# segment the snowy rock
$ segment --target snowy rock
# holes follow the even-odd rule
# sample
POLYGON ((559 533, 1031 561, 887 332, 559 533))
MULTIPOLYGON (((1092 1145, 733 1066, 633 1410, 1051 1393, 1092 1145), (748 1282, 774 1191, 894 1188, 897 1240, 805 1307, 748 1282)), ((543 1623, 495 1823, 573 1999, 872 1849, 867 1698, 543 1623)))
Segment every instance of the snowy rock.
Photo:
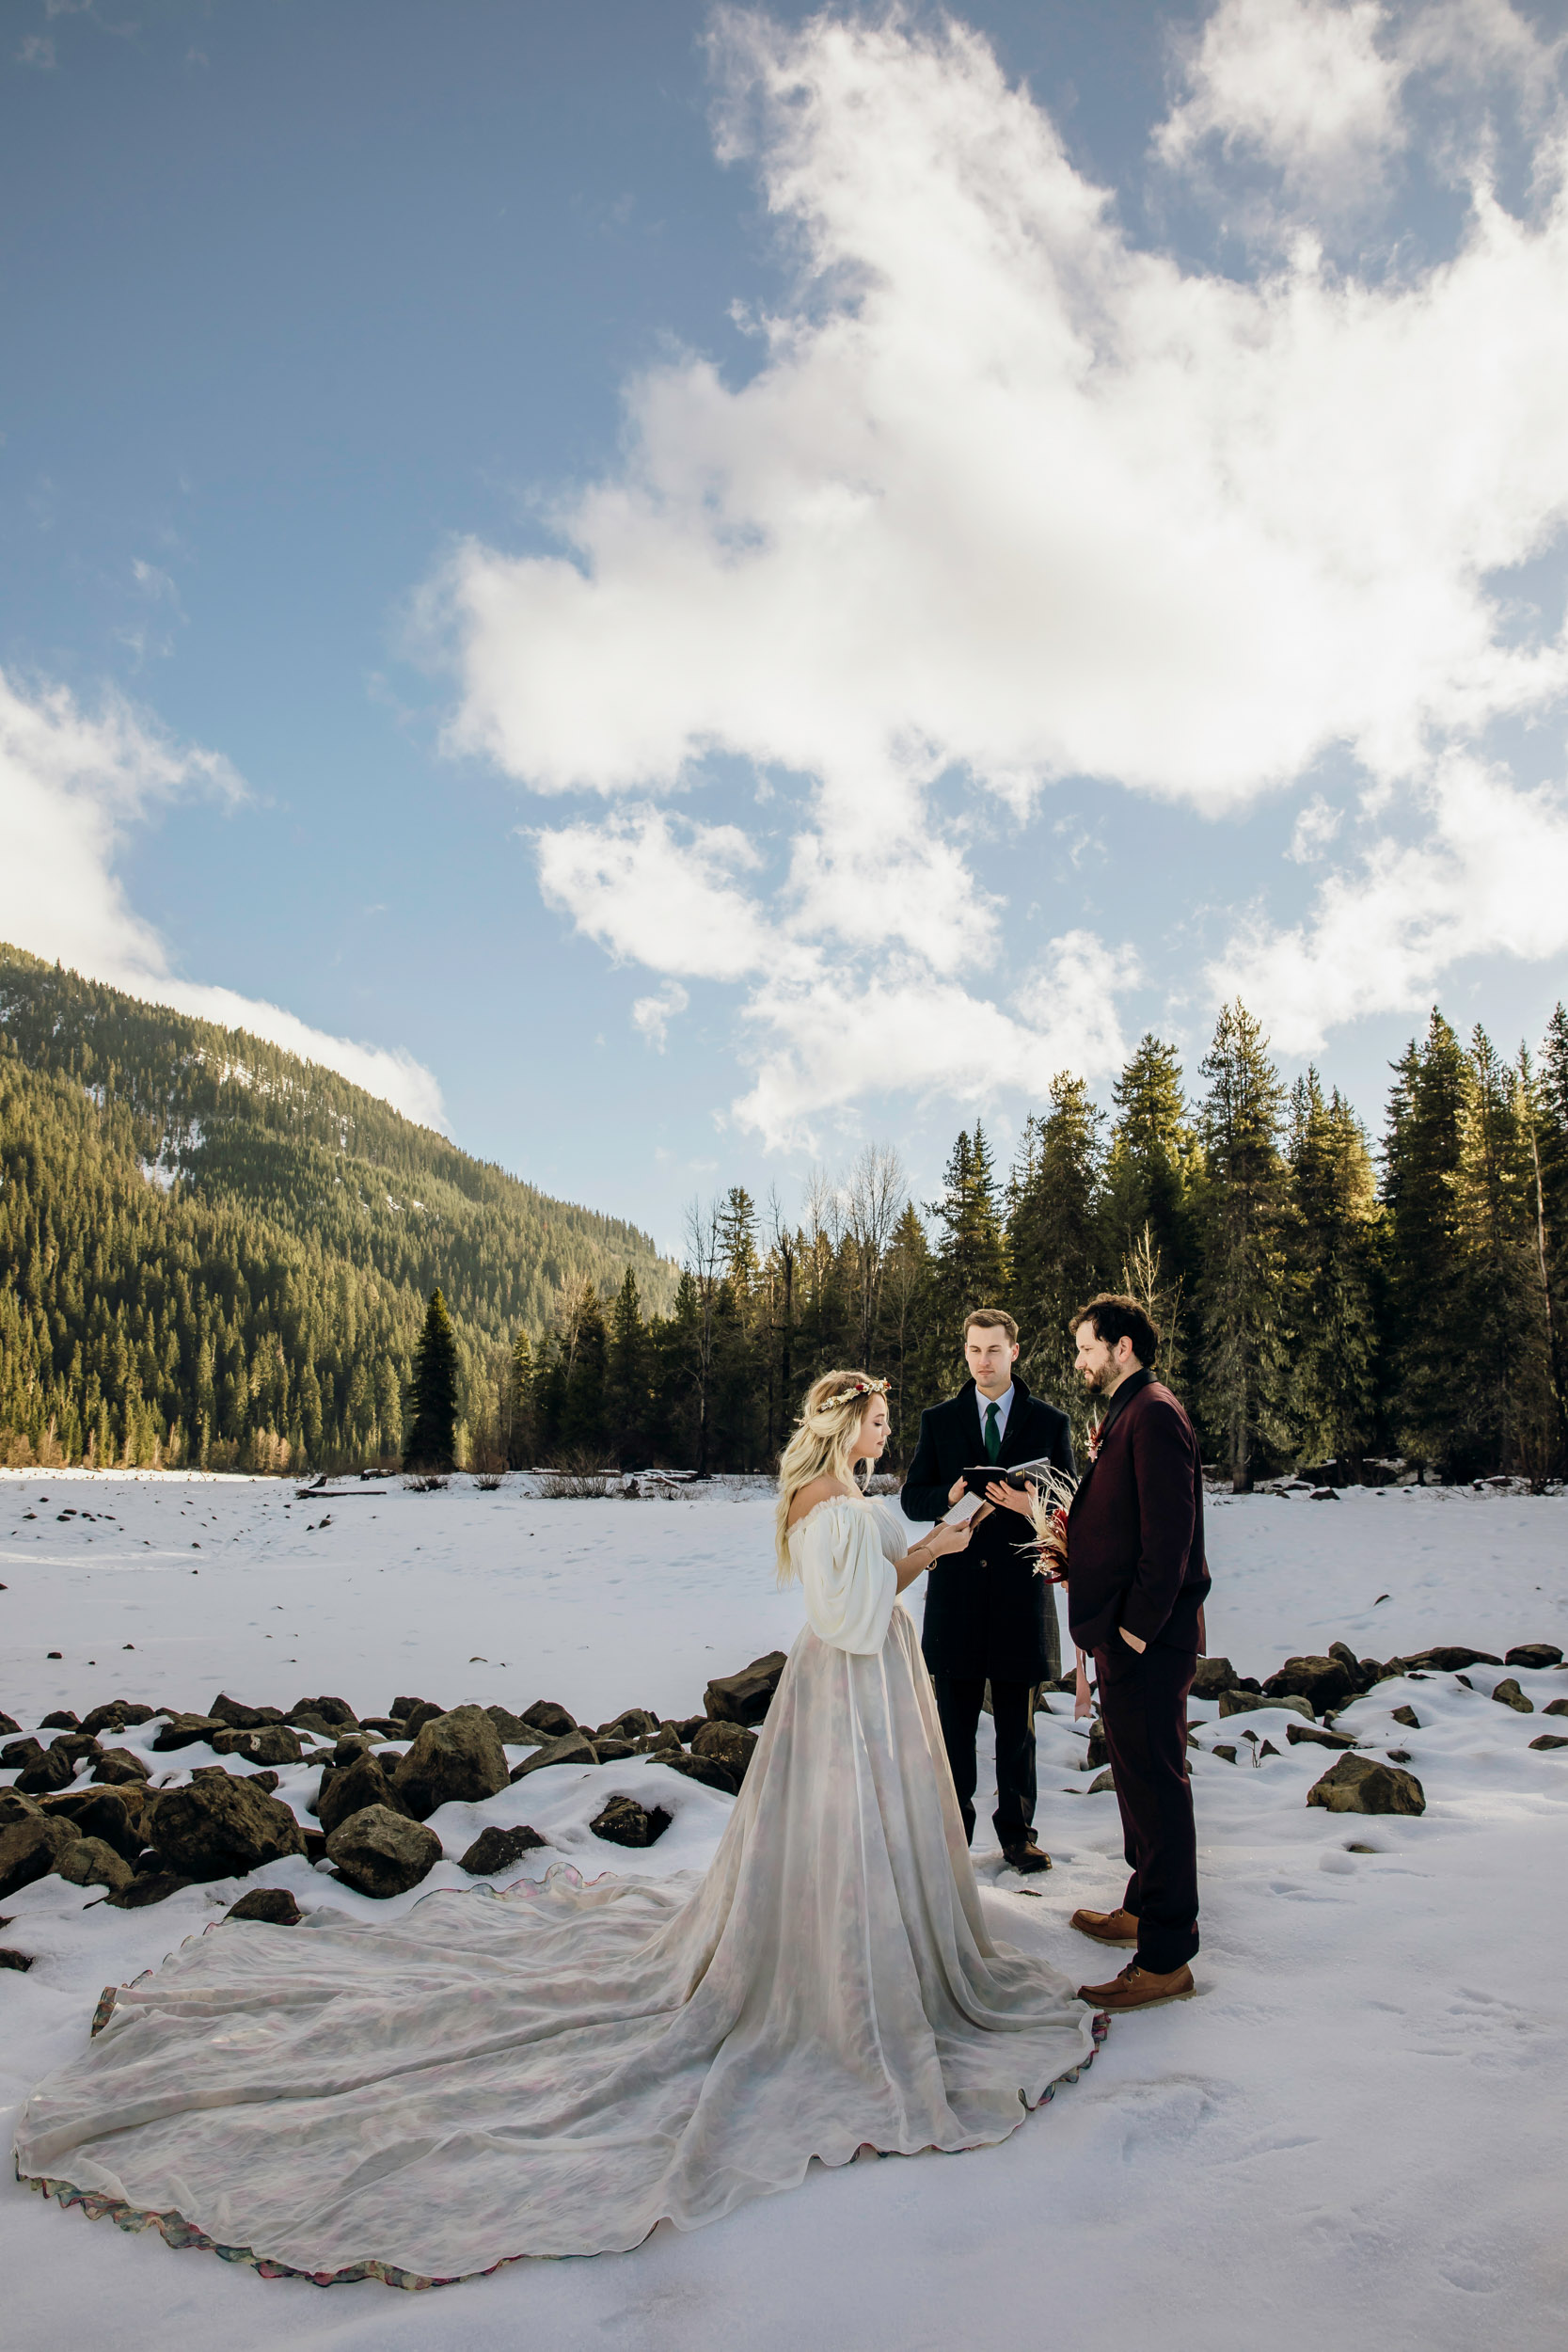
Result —
POLYGON ((25 1772, 43 1760, 47 1753, 43 1743, 30 1734, 7 1743, 0 1751, 0 1769, 25 1772))
MULTIPOLYGON (((1217 1701, 1224 1692, 1235 1686, 1238 1678, 1229 1658, 1214 1656, 1199 1658, 1191 1689, 1191 1696, 1207 1703, 1217 1701)), ((1074 1688, 1073 1677, 1066 1677, 1056 1688, 1070 1691, 1074 1688)))
POLYGON ((705 1708, 709 1720, 726 1720, 745 1726, 759 1723, 766 1714, 786 1661, 784 1651, 774 1651, 757 1659, 737 1674, 710 1680, 705 1693, 705 1708))
POLYGON ((698 1754, 669 1756, 666 1760, 668 1768, 719 1791, 732 1796, 737 1793, 737 1783, 730 1769, 714 1757, 698 1754))
POLYGON ((595 1743, 606 1738, 635 1742, 657 1732, 660 1727, 659 1718, 648 1709, 633 1707, 626 1709, 615 1718, 602 1724, 592 1736, 595 1743))
POLYGON ((110 1785, 143 1784, 150 1778, 150 1768, 142 1756, 128 1748, 115 1747, 103 1751, 95 1761, 92 1777, 94 1782, 110 1785))
POLYGON ((153 1871, 135 1876, 129 1885, 109 1894, 104 1899, 108 1907, 130 1910, 147 1908, 161 1902, 193 1883, 191 1879, 177 1872, 153 1871))
POLYGON ((150 1706, 118 1699, 103 1704, 92 1709, 83 1721, 81 1729, 86 1733, 97 1736, 107 1730, 118 1734, 153 1720, 154 1711, 150 1706))
POLYGON ((0 1900, 53 1871, 60 1859, 78 1841, 75 1826, 67 1820, 40 1815, 13 1821, 0 1832, 0 1900))
POLYGON ((409 1808, 388 1781, 380 1762, 371 1754, 361 1754, 343 1769, 324 1773, 315 1808, 324 1833, 328 1836, 356 1812, 375 1804, 413 1819, 409 1808))
POLYGON ((546 1736, 531 1723, 498 1704, 490 1704, 484 1710, 496 1727, 499 1737, 505 1745, 538 1745, 546 1736))
POLYGON ((1414 1669, 1419 1671, 1456 1673, 1475 1664, 1499 1665, 1504 1661, 1495 1655, 1479 1651, 1466 1645, 1446 1645, 1388 1661, 1384 1674, 1390 1678, 1414 1669))
POLYGON ((290 1712, 286 1720, 295 1724, 308 1715, 316 1718, 333 1732, 356 1730, 359 1728, 358 1720, 346 1701, 336 1695, 325 1694, 302 1698, 290 1712))
POLYGON ((549 1739, 508 1775, 514 1783, 536 1771, 558 1764, 579 1763, 596 1765, 599 1759, 596 1748, 583 1734, 574 1728, 563 1735, 549 1739))
POLYGON ((1421 1815, 1425 1809, 1425 1797, 1419 1781, 1410 1772, 1365 1755, 1346 1754, 1309 1789, 1307 1804, 1339 1813, 1421 1815))
POLYGON ((68 1793, 46 1804, 43 1809, 53 1817, 71 1820, 79 1836, 98 1839, 109 1845, 126 1863, 133 1863, 143 1849, 139 1804, 134 1820, 131 1808, 117 1790, 94 1788, 78 1793, 68 1793))
POLYGON ((2 1788, 0 1791, 0 1828, 8 1827, 19 1820, 43 1818, 44 1809, 37 1800, 11 1788, 2 1788))
POLYGON ((89 1836, 77 1838, 56 1864, 55 1872, 64 1882, 80 1886, 102 1885, 113 1893, 132 1884, 134 1874, 131 1866, 115 1849, 99 1837, 89 1836))
POLYGON ((293 1926, 300 1922, 303 1915, 292 1893, 285 1888, 262 1887, 249 1891, 236 1901, 224 1915, 227 1920, 251 1921, 282 1926, 293 1926))
POLYGON ((1568 1698, 1560 1698, 1548 1702, 1542 1711, 1548 1716, 1568 1716, 1568 1698))
POLYGON ((1092 1718, 1088 1735, 1086 1755, 1082 1769, 1096 1771, 1108 1763, 1108 1750, 1101 1718, 1097 1715, 1092 1718))
POLYGON ((633 1799, 623 1794, 611 1798, 600 1815, 589 1824, 594 1835, 626 1848, 646 1848, 656 1842, 670 1826, 672 1816, 662 1806, 645 1809, 633 1799))
POLYGON ((467 1705, 426 1721, 393 1773, 393 1787, 408 1811, 420 1821, 448 1802, 480 1803, 508 1786, 508 1769, 502 1744, 492 1721, 479 1705, 467 1705))
POLYGON ((521 1720, 547 1739, 556 1740, 577 1731, 578 1727, 575 1720, 566 1709, 556 1702, 542 1700, 532 1704, 523 1711, 521 1720))
POLYGON ((46 1714, 41 1718, 40 1727, 60 1731, 77 1731, 81 1729, 80 1720, 71 1709, 60 1709, 46 1714))
POLYGON ((152 1843, 163 1862, 190 1880, 209 1880, 241 1874, 283 1856, 306 1851, 303 1832, 289 1806, 239 1777, 222 1772, 158 1795, 151 1823, 152 1843))
POLYGON ((215 1754, 222 1756, 241 1756, 257 1765, 278 1766, 302 1761, 303 1750, 296 1732, 279 1721, 258 1727, 231 1729, 214 1733, 211 1743, 215 1754))
POLYGON ((1285 1729, 1288 1744, 1310 1743, 1343 1753, 1352 1749, 1357 1744, 1350 1736, 1310 1724, 1291 1721, 1285 1729))
POLYGON ((1391 1710, 1392 1720, 1408 1728, 1421 1728, 1418 1718, 1413 1707, 1403 1705, 1391 1710))
POLYGON ((426 1723, 436 1719, 447 1711, 436 1703, 415 1697, 404 1695, 393 1699, 391 1716, 403 1724, 407 1737, 414 1738, 426 1723))
POLYGON ((1262 1686, 1266 1696, 1296 1695, 1307 1700, 1314 1716, 1342 1706, 1357 1693, 1357 1677, 1343 1661, 1329 1654, 1291 1657, 1277 1672, 1267 1678, 1262 1686))
POLYGON ((231 1727, 216 1717, 175 1712, 161 1726, 152 1742, 153 1752, 159 1754, 174 1753, 195 1744, 210 1742, 214 1734, 231 1727))
POLYGON ((426 1826, 383 1805, 372 1805, 352 1815, 326 1840, 326 1855, 347 1884, 368 1897, 385 1900, 420 1883, 442 1856, 440 1838, 426 1826))
POLYGON ((1222 1692, 1219 1701, 1219 1713, 1222 1719, 1234 1715, 1261 1709, 1289 1711, 1307 1722, 1313 1721, 1313 1709, 1307 1698, 1294 1693, 1263 1694, 1237 1689, 1222 1692))
POLYGON ((491 1824, 485 1827, 460 1858, 459 1867, 473 1875, 493 1875, 509 1867, 529 1851, 545 1847, 548 1841, 528 1824, 506 1827, 491 1824))
POLYGON ((279 1724, 285 1720, 281 1709, 270 1707, 255 1708, 235 1700, 220 1692, 208 1710, 210 1716, 233 1729, 255 1730, 270 1724, 279 1724))
POLYGON ((1528 1643, 1513 1646, 1507 1651, 1503 1661, 1506 1665, 1532 1670, 1543 1670, 1561 1665, 1564 1652, 1557 1645, 1546 1643, 1528 1643))
POLYGON ((16 1786, 25 1794, 70 1788, 83 1760, 95 1760, 101 1752, 97 1739, 75 1732, 58 1735, 40 1759, 30 1764, 19 1774, 16 1786))
POLYGON ((1533 1704, 1523 1692, 1515 1677, 1509 1677, 1499 1681, 1495 1687, 1491 1694, 1494 1701, 1507 1706, 1515 1711, 1528 1713, 1534 1712, 1533 1704))
POLYGON ((713 1757, 732 1772, 738 1788, 757 1744, 756 1735, 733 1722, 715 1720, 697 1731, 691 1740, 691 1754, 713 1757))
POLYGON ((1528 1742, 1530 1749, 1538 1751, 1553 1750, 1568 1746, 1568 1735, 1541 1734, 1528 1742))
POLYGON ((1088 1794, 1114 1792, 1115 1786, 1113 1772, 1108 1768, 1100 1772, 1090 1784, 1087 1790, 1088 1794))

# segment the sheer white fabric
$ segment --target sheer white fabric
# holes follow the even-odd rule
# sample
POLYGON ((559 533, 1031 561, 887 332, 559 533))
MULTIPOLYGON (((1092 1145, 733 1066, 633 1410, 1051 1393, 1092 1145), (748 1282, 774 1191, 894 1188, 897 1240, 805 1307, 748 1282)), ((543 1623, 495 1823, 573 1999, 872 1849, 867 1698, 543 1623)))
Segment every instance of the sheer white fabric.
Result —
POLYGON ((364 2264, 449 2280, 516 2256, 581 2254, 634 2247, 663 2216, 689 2230, 800 2181, 813 2155, 836 2166, 868 2144, 880 2151, 958 2150, 1006 2138, 1053 2085, 1093 2055, 1092 2017, 1056 1970, 990 1937, 943 1756, 933 1696, 908 1611, 887 1599, 887 1545, 904 1546, 901 1526, 857 1499, 814 1519, 802 1544, 832 1530, 832 1556, 812 1570, 810 1609, 837 1624, 835 1642, 807 1625, 794 1645, 735 1810, 705 1878, 581 1883, 567 1871, 503 1895, 437 1892, 399 1920, 368 1926, 325 1915, 293 1930, 224 1922, 122 1994, 104 2031, 33 2095, 17 2134, 19 2171, 146 2213, 181 2217, 221 2245, 324 2277, 364 2264), (856 1647, 885 1606, 886 1634, 875 1653, 856 1647))
POLYGON ((834 1497, 818 1504, 789 1532, 790 1553, 800 1580, 808 1623, 824 1644, 858 1655, 876 1655, 884 1645, 897 1591, 895 1562, 907 1552, 911 1536, 895 1524, 888 1506, 859 1497, 834 1497))

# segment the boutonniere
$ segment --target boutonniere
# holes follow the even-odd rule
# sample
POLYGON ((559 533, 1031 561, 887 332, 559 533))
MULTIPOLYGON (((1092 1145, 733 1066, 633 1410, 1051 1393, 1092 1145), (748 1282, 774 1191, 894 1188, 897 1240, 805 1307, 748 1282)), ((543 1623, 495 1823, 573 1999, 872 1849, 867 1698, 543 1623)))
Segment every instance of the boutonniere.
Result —
POLYGON ((1091 1423, 1087 1432, 1086 1448, 1089 1461, 1091 1464, 1097 1459, 1102 1439, 1104 1422, 1101 1419, 1091 1423))

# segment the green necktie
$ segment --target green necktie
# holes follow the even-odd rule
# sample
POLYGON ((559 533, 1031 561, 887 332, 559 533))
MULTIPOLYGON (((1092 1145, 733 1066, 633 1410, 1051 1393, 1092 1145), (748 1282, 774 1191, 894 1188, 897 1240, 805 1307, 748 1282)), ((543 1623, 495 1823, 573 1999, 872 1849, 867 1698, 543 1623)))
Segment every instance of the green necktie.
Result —
POLYGON ((993 1401, 988 1404, 986 1410, 984 1439, 988 1461, 994 1463, 1000 1458, 1001 1438, 998 1424, 999 1409, 997 1403, 993 1401))

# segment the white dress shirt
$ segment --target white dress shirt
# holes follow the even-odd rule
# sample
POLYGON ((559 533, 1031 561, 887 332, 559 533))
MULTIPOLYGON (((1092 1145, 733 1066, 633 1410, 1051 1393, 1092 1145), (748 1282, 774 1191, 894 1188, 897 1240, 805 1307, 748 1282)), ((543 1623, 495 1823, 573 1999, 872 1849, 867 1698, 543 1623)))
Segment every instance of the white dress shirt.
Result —
POLYGON ((1015 1385, 1010 1381, 1007 1389, 996 1399, 987 1398, 976 1386, 974 1393, 979 1416, 979 1422, 983 1449, 988 1409, 993 1403, 996 1406, 999 1447, 1005 1436, 1015 1391, 1015 1385))

